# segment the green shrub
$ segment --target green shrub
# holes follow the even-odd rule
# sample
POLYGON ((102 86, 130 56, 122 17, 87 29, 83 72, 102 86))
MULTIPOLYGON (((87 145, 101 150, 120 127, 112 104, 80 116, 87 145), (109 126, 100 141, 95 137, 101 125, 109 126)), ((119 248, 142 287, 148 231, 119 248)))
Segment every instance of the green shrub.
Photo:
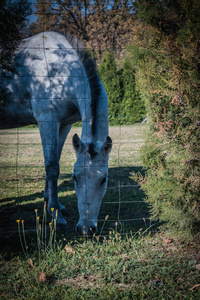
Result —
POLYGON ((135 78, 135 74, 134 65, 131 59, 127 56, 124 61, 123 64, 121 71, 122 75, 121 74, 121 78, 123 89, 123 97, 121 105, 121 113, 123 121, 123 124, 129 124, 140 123, 146 116, 146 110, 144 105, 144 101, 140 98, 139 92, 136 88, 135 78))
POLYGON ((200 150, 200 126, 199 115, 200 76, 199 67, 200 63, 199 36, 200 19, 193 18, 192 11, 200 9, 200 3, 190 1, 190 6, 183 0, 178 1, 175 5, 172 1, 164 2, 153 0, 139 2, 138 11, 139 15, 137 40, 137 46, 131 46, 129 50, 136 67, 136 85, 146 105, 149 115, 151 131, 146 143, 142 150, 143 159, 148 169, 144 178, 139 174, 133 175, 134 180, 138 180, 147 196, 146 201, 151 204, 152 218, 165 222, 164 226, 181 234, 186 238, 199 232, 200 224, 200 214, 199 210, 200 204, 200 160, 199 156, 200 150), (170 29, 173 24, 174 30, 170 29), (157 17, 160 21, 156 21, 157 17))
POLYGON ((120 120, 120 111, 121 93, 120 80, 119 73, 117 70, 117 63, 116 65, 114 54, 111 52, 105 52, 103 56, 103 58, 99 66, 98 71, 103 84, 106 90, 108 97, 109 119, 109 124, 112 125, 116 125, 121 123, 120 120))
POLYGON ((98 68, 99 74, 106 90, 108 96, 109 116, 109 125, 128 124, 133 124, 142 121, 146 116, 146 112, 145 108, 144 103, 140 97, 138 90, 136 90, 135 77, 134 65, 131 59, 127 56, 125 59, 121 68, 116 63, 114 55, 112 52, 107 52, 103 54, 103 58, 98 68))

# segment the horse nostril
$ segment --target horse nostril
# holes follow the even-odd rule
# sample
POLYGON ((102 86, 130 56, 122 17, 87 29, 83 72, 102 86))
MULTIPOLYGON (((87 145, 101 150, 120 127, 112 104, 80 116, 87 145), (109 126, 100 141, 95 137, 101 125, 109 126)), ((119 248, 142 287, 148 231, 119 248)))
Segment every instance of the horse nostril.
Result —
POLYGON ((95 226, 91 226, 91 227, 84 225, 82 227, 82 224, 77 224, 76 229, 77 233, 81 235, 90 235, 90 236, 96 233, 97 231, 97 227, 95 226))
POLYGON ((77 233, 81 234, 82 232, 79 225, 77 225, 76 228, 77 233))

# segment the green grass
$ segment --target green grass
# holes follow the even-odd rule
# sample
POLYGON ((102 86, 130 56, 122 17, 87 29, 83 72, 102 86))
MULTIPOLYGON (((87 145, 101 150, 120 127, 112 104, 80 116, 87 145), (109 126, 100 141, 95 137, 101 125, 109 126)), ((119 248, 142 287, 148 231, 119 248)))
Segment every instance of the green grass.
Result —
POLYGON ((117 232, 111 231, 108 238, 100 242, 98 238, 67 243, 63 239, 54 251, 51 249, 44 255, 40 254, 40 259, 37 251, 29 260, 16 257, 7 261, 1 256, 1 274, 0 299, 116 299, 199 299, 200 293, 198 287, 200 276, 196 258, 189 253, 184 253, 179 244, 164 241, 162 237, 141 237, 140 235, 122 238, 117 232))
MULTIPOLYGON (((43 195, 45 176, 42 147, 38 128, 23 128, 21 129, 4 130, 0 132, 0 201, 0 209, 3 216, 0 220, 0 224, 1 232, 4 237, 3 249, 5 246, 7 237, 9 235, 8 244, 12 235, 15 236, 17 228, 16 219, 21 219, 25 220, 25 230, 34 230, 34 210, 37 208, 40 214, 43 209, 43 195)), ((143 201, 144 195, 130 178, 130 173, 134 171, 139 171, 144 172, 138 150, 144 142, 144 137, 148 129, 147 125, 136 125, 132 126, 111 127, 110 132, 113 142, 113 148, 110 156, 109 165, 109 179, 107 193, 103 200, 99 216, 99 228, 101 228, 106 216, 110 215, 104 227, 103 234, 108 234, 109 230, 115 228, 115 223, 118 222, 121 232, 125 233, 131 230, 134 232, 138 231, 141 227, 146 228, 149 224, 149 219, 148 207, 143 201)), ((74 185, 72 177, 73 168, 76 158, 72 145, 72 137, 76 131, 81 136, 81 128, 72 128, 64 147, 60 163, 60 175, 58 183, 58 191, 59 201, 70 211, 71 215, 68 219, 69 231, 67 238, 72 238, 77 237, 75 227, 78 221, 77 201, 74 190, 74 185)))
MULTIPOLYGON (((78 220, 77 203, 72 176, 75 155, 71 143, 72 136, 76 131, 80 136, 81 128, 73 128, 64 147, 61 159, 61 171, 58 185, 59 197, 60 202, 65 205, 72 215, 68 218, 69 232, 64 235, 57 235, 56 241, 46 251, 42 245, 38 246, 35 209, 39 209, 37 213, 42 221, 43 209, 43 194, 45 174, 44 170, 42 149, 38 129, 34 128, 0 131, 0 138, 0 184, 1 188, 0 193, 0 240, 0 299, 126 299, 200 299, 200 270, 199 246, 191 243, 187 245, 183 244, 176 239, 159 234, 154 235, 154 226, 148 229, 151 224, 149 218, 149 209, 144 200, 145 196, 136 184, 130 178, 132 172, 136 171, 144 172, 138 149, 143 145, 145 135, 148 129, 147 125, 135 125, 133 126, 110 127, 110 135, 113 140, 113 147, 110 157, 109 181, 107 193, 103 200, 99 216, 98 228, 101 235, 90 239, 80 238, 75 231, 75 226, 78 220), (22 253, 16 219, 24 220, 27 249, 26 258, 22 253)), ((46 219, 47 237, 50 233, 48 223, 52 220, 50 215, 46 219)))

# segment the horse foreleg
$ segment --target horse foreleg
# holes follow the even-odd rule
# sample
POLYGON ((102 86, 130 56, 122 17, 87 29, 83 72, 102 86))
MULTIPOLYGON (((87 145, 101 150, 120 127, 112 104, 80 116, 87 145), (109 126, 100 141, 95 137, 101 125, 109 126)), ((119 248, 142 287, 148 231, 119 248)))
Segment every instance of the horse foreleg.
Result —
POLYGON ((60 125, 58 122, 48 121, 40 121, 39 124, 40 133, 42 142, 44 157, 45 164, 46 178, 45 191, 46 199, 48 199, 48 211, 56 220, 58 230, 67 231, 67 223, 63 216, 61 212, 60 205, 58 199, 57 185, 59 174, 59 129, 60 125))
POLYGON ((48 182, 47 177, 46 175, 45 182, 44 196, 44 202, 48 203, 48 182))
MULTIPOLYGON (((58 152, 59 156, 59 161, 61 156, 61 155, 64 144, 68 134, 72 126, 70 125, 66 126, 60 126, 59 135, 59 150, 58 148, 59 154, 58 152)), ((60 208, 63 215, 67 217, 71 215, 70 214, 68 210, 61 204, 59 203, 60 204, 60 208)))
MULTIPOLYGON (((61 155, 64 144, 68 134, 72 126, 70 125, 66 126, 60 126, 59 133, 59 142, 58 151, 59 161, 61 156, 61 155)), ((48 203, 48 181, 46 176, 45 182, 44 199, 45 202, 48 203)), ((63 215, 67 217, 68 216, 70 216, 70 214, 68 210, 60 203, 59 202, 60 208, 60 209, 63 215)))

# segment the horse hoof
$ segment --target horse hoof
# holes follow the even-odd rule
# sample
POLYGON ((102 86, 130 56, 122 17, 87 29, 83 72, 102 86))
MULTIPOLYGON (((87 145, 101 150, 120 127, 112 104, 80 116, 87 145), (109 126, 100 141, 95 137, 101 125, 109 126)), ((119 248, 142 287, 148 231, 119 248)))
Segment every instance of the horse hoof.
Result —
POLYGON ((68 225, 66 224, 58 224, 57 222, 56 226, 56 230, 58 233, 62 233, 70 231, 69 230, 68 225))
POLYGON ((66 217, 70 217, 71 215, 69 211, 65 208, 66 209, 62 209, 61 211, 62 215, 66 217))

